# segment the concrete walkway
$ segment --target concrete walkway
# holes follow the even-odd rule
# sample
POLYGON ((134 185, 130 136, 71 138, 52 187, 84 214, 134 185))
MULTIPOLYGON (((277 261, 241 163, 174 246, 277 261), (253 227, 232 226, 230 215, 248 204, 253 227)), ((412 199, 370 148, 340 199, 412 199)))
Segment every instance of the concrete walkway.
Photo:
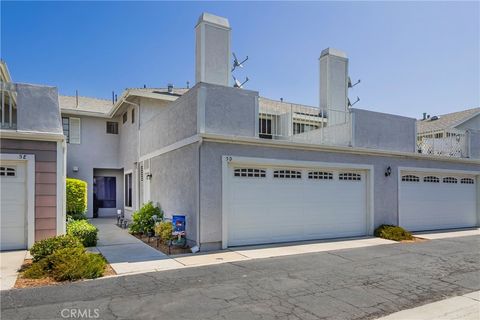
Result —
POLYGON ((96 248, 109 262, 118 275, 128 274, 202 266, 232 262, 309 253, 314 253, 335 250, 358 248, 396 243, 395 242, 378 238, 359 238, 335 240, 310 241, 281 244, 264 245, 233 248, 214 252, 168 256, 144 243, 124 230, 115 225, 115 220, 110 218, 98 218, 91 221, 99 228, 99 239, 96 248))
POLYGON ((122 229, 115 225, 115 220, 110 218, 98 218, 91 221, 99 230, 99 237, 96 248, 108 261, 118 275, 127 274, 174 269, 183 267, 183 265, 157 250, 149 246, 128 233, 127 230, 122 229))
POLYGON ((18 274, 18 270, 22 265, 25 258, 26 258, 27 252, 26 250, 19 250, 15 251, 10 251, 0 252, 0 290, 7 290, 12 288, 15 284, 18 274))
POLYGON ((400 311, 378 319, 379 320, 406 320, 404 319, 414 320, 476 320, 480 319, 480 291, 476 291, 476 292, 439 301, 411 309, 400 311))

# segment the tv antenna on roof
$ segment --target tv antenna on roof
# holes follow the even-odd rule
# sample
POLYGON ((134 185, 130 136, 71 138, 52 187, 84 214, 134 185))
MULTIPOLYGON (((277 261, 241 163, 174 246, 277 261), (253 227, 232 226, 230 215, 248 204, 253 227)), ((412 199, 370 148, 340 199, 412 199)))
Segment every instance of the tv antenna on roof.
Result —
POLYGON ((243 88, 243 85, 249 81, 249 79, 247 76, 244 82, 242 83, 237 79, 236 78, 236 77, 232 75, 234 82, 234 87, 237 88, 243 88))
POLYGON ((360 101, 360 99, 357 95, 357 98, 355 102, 351 103, 349 98, 347 98, 348 102, 348 107, 352 107, 353 106, 360 101))
POLYGON ((233 58, 234 56, 233 67, 231 71, 232 73, 237 67, 239 68, 243 68, 243 63, 245 63, 249 58, 247 55, 246 58, 242 61, 240 63, 235 53, 233 52, 232 51, 233 58))
POLYGON ((348 77, 348 88, 352 88, 357 85, 362 81, 360 79, 355 83, 353 85, 350 77, 348 77))

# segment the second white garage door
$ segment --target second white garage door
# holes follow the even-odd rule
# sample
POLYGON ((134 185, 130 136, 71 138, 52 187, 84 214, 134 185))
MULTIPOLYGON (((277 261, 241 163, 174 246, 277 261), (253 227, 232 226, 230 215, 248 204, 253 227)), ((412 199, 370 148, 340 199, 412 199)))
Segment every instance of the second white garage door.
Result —
POLYGON ((475 176, 453 174, 437 173, 402 172, 401 176, 399 198, 399 224, 408 230, 413 231, 469 227, 474 227, 477 223, 477 196, 475 176))
POLYGON ((228 172, 226 192, 226 196, 227 238, 228 246, 268 243, 365 235, 367 231, 367 198, 366 175, 365 171, 345 170, 294 168, 257 168, 249 166, 232 166, 228 172))

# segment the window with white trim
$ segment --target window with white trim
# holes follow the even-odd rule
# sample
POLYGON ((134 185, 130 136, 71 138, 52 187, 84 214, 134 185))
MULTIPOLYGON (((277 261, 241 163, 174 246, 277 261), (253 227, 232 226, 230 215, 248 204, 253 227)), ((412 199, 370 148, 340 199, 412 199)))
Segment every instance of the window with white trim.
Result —
POLYGON ((433 176, 428 176, 424 177, 423 181, 425 182, 434 183, 439 183, 440 181, 441 180, 437 177, 433 176))
POLYGON ((106 124, 106 133, 109 134, 118 134, 118 123, 116 122, 107 121, 106 124))
POLYGON ((474 179, 472 178, 462 178, 461 180, 461 184, 474 184, 474 179))
POLYGON ((15 177, 16 175, 16 168, 14 167, 6 167, 2 166, 1 168, 0 166, 0 176, 15 177))
POLYGON ((122 117, 122 121, 124 125, 127 121, 128 117, 127 112, 125 112, 122 117))
POLYGON ((124 194, 124 201, 125 207, 132 207, 132 188, 133 184, 132 177, 133 177, 132 173, 128 173, 124 175, 124 189, 125 187, 124 194))
POLYGON ((62 121, 63 133, 66 138, 66 142, 69 143, 69 117, 62 117, 62 121))
POLYGON ((248 168, 238 168, 234 169, 234 176, 237 177, 248 177, 265 178, 266 176, 266 171, 262 169, 248 168))
POLYGON ((273 178, 278 178, 297 179, 301 179, 301 171, 293 170, 275 170, 273 174, 273 178))
POLYGON ((402 181, 411 182, 419 182, 420 180, 418 176, 412 175, 406 175, 402 176, 402 181))
POLYGON ((80 144, 81 142, 81 122, 80 118, 76 118, 70 117, 69 120, 69 134, 68 139, 70 144, 80 144))
POLYGON ((321 180, 333 180, 333 173, 328 172, 316 171, 312 171, 308 173, 308 179, 321 180))
POLYGON ((361 181, 361 175, 356 173, 346 172, 348 173, 340 173, 339 176, 339 180, 357 181, 361 181))
POLYGON ((454 184, 458 183, 458 179, 454 177, 446 177, 442 179, 443 183, 450 183, 454 184))

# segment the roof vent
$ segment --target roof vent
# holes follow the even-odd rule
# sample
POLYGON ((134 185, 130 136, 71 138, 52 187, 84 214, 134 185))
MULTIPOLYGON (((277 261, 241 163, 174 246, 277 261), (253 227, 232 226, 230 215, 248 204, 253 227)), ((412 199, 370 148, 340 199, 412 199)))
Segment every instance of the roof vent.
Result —
POLYGON ((173 84, 168 84, 167 89, 168 87, 168 93, 173 93, 173 88, 174 88, 173 84))

